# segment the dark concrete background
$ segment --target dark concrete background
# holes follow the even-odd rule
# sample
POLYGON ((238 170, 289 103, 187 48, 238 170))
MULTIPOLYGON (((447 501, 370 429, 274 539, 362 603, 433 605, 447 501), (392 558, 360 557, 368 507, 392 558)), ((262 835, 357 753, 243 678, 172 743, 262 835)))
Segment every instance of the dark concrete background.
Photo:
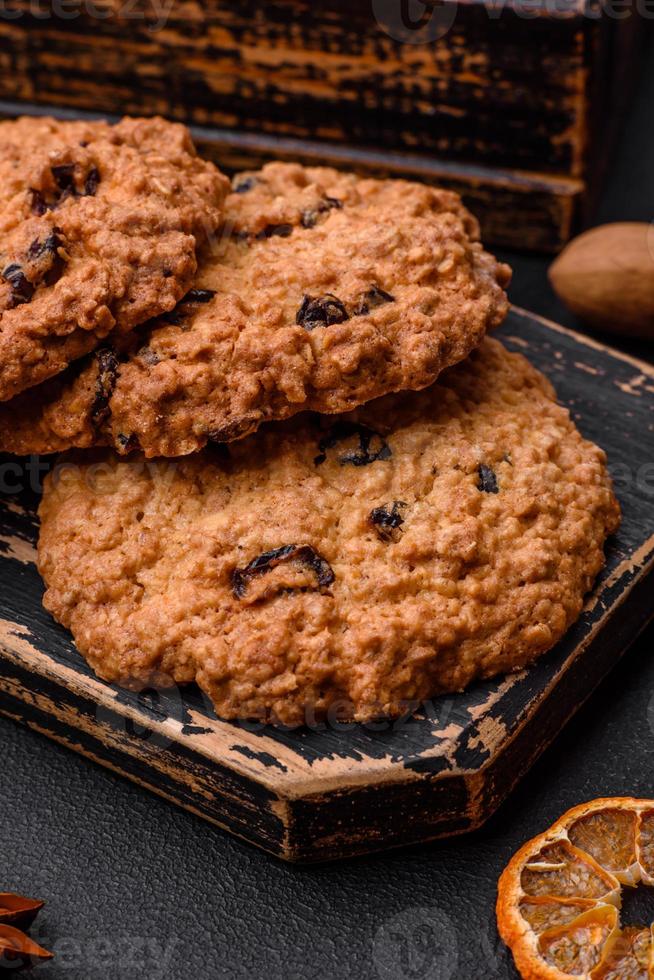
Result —
MULTIPOLYGON (((52 980, 126 980, 130 978, 274 980, 487 980, 517 976, 494 928, 496 878, 515 849, 573 804, 602 795, 654 795, 654 628, 650 628, 487 826, 472 836, 346 863, 308 869, 287 867, 35 734, 0 718, 0 887, 48 899, 33 935, 58 952, 56 961, 33 974, 52 980), (435 923, 439 941, 429 940, 435 923)), ((654 220, 654 43, 636 103, 597 220, 654 220)), ((575 323, 547 286, 545 259, 506 254, 515 270, 512 298, 518 304, 571 326, 575 323)), ((629 914, 650 922, 654 908, 654 889, 629 914)), ((629 348, 654 361, 654 347, 629 348)))

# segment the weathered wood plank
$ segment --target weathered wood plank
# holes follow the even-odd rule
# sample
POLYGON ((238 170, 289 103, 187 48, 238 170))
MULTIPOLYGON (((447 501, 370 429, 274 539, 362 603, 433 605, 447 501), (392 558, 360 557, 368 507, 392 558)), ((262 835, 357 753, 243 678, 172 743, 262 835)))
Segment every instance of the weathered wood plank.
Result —
POLYGON ((81 4, 79 16, 64 19, 36 16, 30 0, 16 0, 24 16, 0 21, 0 97, 118 112, 157 112, 202 125, 427 153, 444 158, 477 160, 486 164, 581 176, 588 107, 588 74, 598 22, 579 16, 518 16, 509 5, 493 8, 480 3, 450 4, 427 20, 423 44, 417 31, 403 25, 401 4, 328 2, 317 4, 304 0, 277 0, 264 4, 250 0, 174 0, 164 21, 157 22, 157 5, 147 0, 111 0, 103 6, 112 16, 96 17, 81 4), (442 18, 448 26, 450 9, 453 23, 442 37, 437 29, 442 18))

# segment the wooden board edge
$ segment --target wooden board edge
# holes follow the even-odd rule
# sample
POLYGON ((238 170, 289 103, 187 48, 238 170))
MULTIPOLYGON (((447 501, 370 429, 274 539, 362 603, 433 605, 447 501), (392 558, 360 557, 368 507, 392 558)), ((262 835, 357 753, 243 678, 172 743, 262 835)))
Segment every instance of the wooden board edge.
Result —
MULTIPOLYGON (((195 806, 187 802, 181 802, 175 794, 167 791, 158 784, 136 775, 128 775, 123 768, 110 761, 103 755, 95 753, 89 749, 80 749, 72 745, 69 740, 54 735, 35 720, 28 720, 22 717, 14 716, 10 711, 3 708, 0 701, 0 715, 19 724, 88 760, 119 777, 128 781, 167 802, 182 809, 209 824, 222 832, 227 833, 249 846, 254 846, 273 857, 293 863, 293 856, 285 844, 286 833, 279 847, 263 839, 255 841, 243 831, 236 828, 195 806)), ((287 807, 282 803, 279 808, 286 813, 287 807)))
MULTIPOLYGON (((179 795, 133 771, 127 771, 107 755, 104 742, 98 739, 93 748, 52 730, 52 718, 48 712, 41 720, 36 712, 24 712, 22 700, 14 711, 0 697, 0 713, 30 728, 205 820, 220 829, 289 863, 308 864, 361 856, 383 850, 400 848, 468 833, 480 828, 495 812, 535 761, 549 746, 563 726, 590 697, 595 689, 654 617, 654 609, 650 616, 607 663, 586 690, 583 698, 569 708, 563 719, 556 717, 547 709, 552 735, 533 741, 534 750, 526 755, 520 765, 510 765, 511 781, 498 793, 498 779, 492 778, 494 792, 489 794, 486 784, 491 774, 500 772, 506 755, 511 753, 518 733, 512 738, 503 751, 477 772, 440 774, 432 780, 427 779, 417 785, 439 788, 449 782, 465 788, 467 803, 464 815, 454 819, 445 817, 427 833, 412 834, 390 843, 381 838, 366 839, 361 832, 346 842, 334 834, 324 839, 312 837, 309 847, 304 832, 307 816, 299 816, 299 808, 334 807, 340 796, 347 797, 349 810, 353 796, 366 791, 369 787, 344 788, 340 793, 288 801, 276 801, 271 807, 271 816, 281 821, 283 831, 277 842, 253 834, 250 822, 240 828, 218 817, 214 811, 180 799, 179 795)), ((392 784, 402 800, 402 823, 406 826, 405 814, 407 794, 413 795, 418 787, 414 780, 392 784)), ((640 584, 643 594, 649 598, 649 579, 643 579, 640 584)), ((381 793, 388 790, 386 783, 373 787, 381 793)), ((540 711, 530 721, 532 728, 540 719, 540 711)), ((132 763, 135 758, 129 753, 126 757, 132 763)), ((632 621, 625 611, 625 619, 632 621)))
MULTIPOLYGON (((191 752, 198 765, 219 766, 239 779, 248 779, 278 797, 278 781, 253 759, 237 754, 235 758, 227 751, 217 752, 195 713, 187 713, 183 720, 172 715, 157 717, 130 704, 122 689, 104 681, 91 672, 78 674, 74 664, 63 665, 52 660, 48 654, 34 647, 22 627, 0 620, 0 661, 22 677, 25 699, 34 699, 47 691, 52 715, 58 715, 60 704, 70 700, 70 711, 74 710, 73 698, 82 705, 92 705, 97 719, 112 721, 108 734, 113 738, 116 729, 132 727, 140 732, 143 739, 155 741, 185 753, 191 752), (189 734, 188 728, 196 729, 189 734)), ((220 732, 211 731, 210 736, 224 736, 223 749, 229 748, 228 743, 247 739, 247 733, 220 719, 216 719, 220 732)), ((249 743, 255 755, 276 747, 277 743, 258 734, 257 740, 249 743)), ((9 689, 9 676, 6 669, 0 676, 0 696, 9 689)))
POLYGON ((521 318, 530 321, 537 321, 547 328, 561 334, 567 335, 583 345, 629 364, 637 369, 640 373, 644 374, 654 380, 654 364, 622 351, 610 344, 574 328, 568 327, 512 303, 511 310, 521 318))
MULTIPOLYGON (((566 673, 563 683, 567 688, 567 699, 561 711, 552 711, 551 702, 541 698, 535 711, 526 717, 523 725, 497 754, 476 772, 439 774, 424 784, 436 790, 449 781, 461 780, 466 792, 465 815, 454 825, 449 825, 448 819, 434 820, 431 830, 420 832, 405 819, 406 808, 421 788, 409 783, 398 789, 404 802, 401 807, 401 839, 385 840, 377 846, 376 838, 366 840, 360 829, 356 838, 347 839, 341 834, 332 834, 323 839, 312 839, 307 846, 306 821, 298 820, 298 802, 311 804, 318 808, 328 806, 328 800, 299 801, 291 805, 287 860, 297 863, 317 863, 407 847, 469 833, 479 829, 492 817, 540 756, 551 746, 567 723, 590 698, 597 688, 647 627, 654 619, 650 596, 651 580, 651 576, 640 581, 638 601, 650 610, 633 631, 632 603, 624 604, 620 623, 630 630, 629 635, 613 650, 605 649, 604 656, 593 660, 592 665, 596 670, 590 685, 586 684, 581 698, 576 697, 579 692, 579 676, 588 679, 586 661, 576 660, 578 676, 573 669, 566 673), (519 738, 526 730, 539 735, 531 741, 531 750, 523 753, 519 747, 519 738)), ((586 652, 588 658, 599 644, 595 643, 586 652)), ((353 808, 353 795, 349 795, 348 806, 353 808)), ((607 786, 605 795, 611 796, 612 786, 607 786)))
POLYGON ((396 171, 426 179, 461 179, 498 188, 507 187, 526 194, 541 191, 557 197, 574 198, 585 190, 583 179, 516 169, 506 169, 477 164, 450 161, 409 151, 384 150, 304 139, 234 131, 190 125, 191 130, 197 143, 221 147, 233 151, 277 156, 285 159, 298 158, 313 160, 319 165, 329 165, 342 168, 344 162, 354 169, 396 171))
POLYGON ((226 788, 218 762, 207 765, 205 770, 191 764, 187 769, 180 758, 167 752, 167 748, 151 740, 153 732, 146 732, 140 744, 132 738, 128 747, 121 747, 120 728, 124 719, 117 716, 115 729, 110 715, 81 731, 78 715, 84 707, 78 703, 67 705, 45 691, 32 692, 32 698, 27 700, 11 692, 7 676, 0 678, 0 714, 79 754, 247 842, 275 856, 289 859, 287 846, 289 811, 287 803, 253 780, 239 779, 242 791, 249 786, 251 793, 234 794, 234 786, 226 788), (203 781, 206 787, 200 792, 198 787, 203 781))
MULTIPOLYGON (((208 768, 217 765, 237 778, 246 778, 272 793, 280 800, 290 800, 306 795, 308 781, 311 786, 342 786, 342 774, 337 772, 328 778, 324 771, 317 776, 315 762, 311 763, 263 731, 252 735, 248 726, 242 727, 218 718, 210 719, 216 727, 207 733, 202 724, 203 719, 192 712, 183 720, 172 715, 156 717, 136 708, 122 696, 122 689, 105 682, 91 673, 77 674, 75 666, 52 661, 48 654, 33 646, 23 627, 0 620, 0 662, 22 675, 24 699, 30 699, 45 689, 52 692, 50 699, 54 714, 61 699, 74 698, 85 704, 92 704, 101 717, 111 719, 114 726, 137 728, 148 739, 156 739, 184 753, 191 752, 196 763, 208 768), (261 761, 264 756, 278 765, 272 770, 261 761)), ((399 767, 388 768, 381 758, 357 777, 354 785, 396 781, 399 767)), ((10 686, 6 669, 4 675, 0 672, 0 695, 10 686)))
MULTIPOLYGON (((637 568, 636 572, 616 601, 605 608, 603 614, 595 621, 580 643, 555 673, 534 702, 525 719, 536 713, 548 694, 555 690, 577 662, 581 660, 589 647, 600 640, 603 631, 623 605, 628 604, 634 592, 654 579, 654 534, 641 547, 637 554, 642 554, 643 564, 635 564, 636 555, 620 563, 601 585, 600 591, 591 592, 583 609, 586 613, 596 606, 601 606, 605 590, 617 587, 629 569, 637 568)), ((324 796, 327 791, 323 781, 318 779, 298 783, 294 786, 295 792, 286 798, 291 802, 311 799, 314 794, 324 796)), ((356 782, 348 783, 342 779, 334 792, 350 789, 355 790, 370 785, 375 785, 379 782, 374 772, 364 772, 365 780, 357 778, 356 782)), ((405 773, 401 764, 389 768, 384 784, 387 788, 392 783, 405 783, 405 773), (389 777, 395 775, 395 779, 389 777)), ((468 778, 480 770, 471 771, 458 769, 455 774, 468 778)), ((428 763, 430 759, 440 757, 427 751, 418 761, 428 763)), ((636 636, 640 634, 645 625, 637 624, 636 636)), ((519 735, 519 729, 515 730, 512 739, 519 735)), ((510 680, 513 675, 507 674, 505 679, 510 680)), ((650 616, 654 617, 654 608, 650 616)))
MULTIPOLYGON (((543 731, 542 725, 548 725, 552 735, 546 742, 534 741, 535 751, 527 756, 518 764, 512 758, 510 766, 506 764, 507 756, 512 756, 517 735, 507 742, 502 751, 493 761, 489 769, 493 774, 493 778, 486 781, 484 792, 485 798, 480 812, 481 818, 479 826, 483 825, 498 809, 537 760, 553 743, 570 720, 590 699, 597 688, 610 674, 612 670, 654 620, 654 610, 650 596, 652 575, 639 583, 640 594, 639 599, 649 610, 649 614, 642 618, 637 628, 606 662, 590 688, 585 689, 580 700, 572 706, 568 713, 558 717, 552 714, 550 706, 542 699, 538 709, 530 720, 531 727, 543 731), (503 772, 510 772, 508 781, 501 778, 503 772), (492 786, 492 794, 488 793, 488 785, 492 786)), ((571 671, 563 682, 577 693, 577 679, 571 671)), ((630 619, 633 603, 623 610, 623 623, 630 619)), ((604 795, 611 796, 613 787, 607 787, 604 795)))
MULTIPOLYGON (((319 769, 264 733, 251 737, 246 728, 234 728, 230 723, 217 719, 218 728, 210 736, 185 734, 178 718, 168 717, 163 720, 148 718, 146 728, 145 715, 115 695, 118 690, 92 675, 80 679, 72 665, 67 671, 73 680, 69 686, 54 669, 48 655, 32 647, 33 652, 41 663, 39 671, 25 661, 25 647, 31 646, 29 640, 3 629, 4 639, 0 638, 0 659, 23 672, 26 692, 30 695, 45 688, 58 687, 60 701, 70 695, 92 705, 115 725, 126 726, 133 725, 144 731, 148 738, 157 739, 184 752, 192 752, 196 765, 217 766, 239 778, 248 779, 276 796, 280 800, 290 804, 345 791, 355 791, 378 785, 388 786, 420 781, 420 774, 397 763, 383 767, 374 764, 350 774, 349 782, 346 772, 335 767, 333 774, 319 769), (223 743, 223 748, 229 748, 229 743, 240 743, 238 748, 250 750, 250 758, 234 758, 230 752, 219 752, 210 745, 215 739, 223 743), (255 760, 263 754, 275 758, 282 768, 273 772, 255 760)), ((617 608, 625 602, 642 579, 649 577, 654 567, 654 535, 640 547, 644 560, 624 590, 617 604, 611 604, 593 624, 584 640, 550 681, 547 691, 556 687, 561 677, 596 639, 617 608)), ((596 592, 591 594, 590 603, 599 602, 604 590, 615 586, 633 567, 633 562, 625 558, 596 592)), ((421 758, 425 764, 440 754, 426 752, 421 758)), ((53 695, 51 712, 57 714, 57 699, 53 695)), ((7 681, 0 677, 0 695, 7 681)), ((469 772, 458 770, 457 775, 470 776, 469 772)), ((194 725, 191 717, 186 724, 194 725)))

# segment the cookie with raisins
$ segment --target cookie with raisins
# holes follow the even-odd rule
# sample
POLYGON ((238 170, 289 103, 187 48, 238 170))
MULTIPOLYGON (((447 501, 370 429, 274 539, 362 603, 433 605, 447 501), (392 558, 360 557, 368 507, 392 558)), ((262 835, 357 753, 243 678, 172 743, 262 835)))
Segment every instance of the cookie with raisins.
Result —
POLYGON ((245 436, 267 420, 281 420, 307 408, 322 413, 340 413, 390 392, 429 386, 443 369, 463 359, 506 314, 509 270, 481 248, 477 223, 454 193, 403 181, 363 179, 329 169, 274 163, 255 174, 238 177, 227 203, 222 237, 203 258, 194 287, 171 313, 141 330, 128 350, 116 351, 120 363, 111 392, 107 393, 101 361, 94 357, 67 377, 0 412, 0 450, 19 452, 44 452, 108 442, 122 454, 139 447, 146 456, 180 456, 199 449, 209 442, 229 442, 245 436))
POLYGON ((604 562, 604 541, 620 522, 603 451, 582 438, 546 379, 524 359, 488 337, 466 361, 444 372, 436 384, 422 392, 387 396, 343 417, 305 416, 262 429, 255 436, 178 460, 123 459, 107 451, 70 457, 48 478, 40 513, 39 566, 46 582, 45 607, 72 632, 82 654, 102 677, 122 684, 199 682, 224 719, 257 718, 290 725, 309 723, 335 711, 339 719, 395 716, 439 693, 460 690, 474 680, 523 668, 554 645, 576 618, 604 562))
POLYGON ((216 231, 228 183, 212 164, 198 159, 186 128, 160 119, 124 119, 113 127, 104 122, 60 121, 42 117, 25 117, 0 123, 0 401, 4 401, 58 373, 92 349, 111 332, 122 335, 152 317, 171 310, 188 289, 196 272, 196 247, 216 231))

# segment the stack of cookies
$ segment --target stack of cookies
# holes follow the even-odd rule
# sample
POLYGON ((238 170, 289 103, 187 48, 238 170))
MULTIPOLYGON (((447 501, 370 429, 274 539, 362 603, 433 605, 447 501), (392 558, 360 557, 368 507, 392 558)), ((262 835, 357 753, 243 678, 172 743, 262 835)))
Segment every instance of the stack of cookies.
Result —
POLYGON ((0 124, 0 213, 4 229, 0 302, 0 450, 18 454, 63 452, 46 483, 41 509, 40 568, 47 587, 44 602, 101 678, 128 686, 200 683, 221 717, 303 725, 330 713, 361 720, 397 715, 439 693, 460 690, 475 679, 522 668, 555 644, 578 615, 604 559, 603 545, 620 520, 601 449, 582 439, 545 378, 524 359, 486 336, 506 316, 509 270, 482 249, 477 223, 454 193, 402 181, 364 179, 327 169, 275 163, 227 182, 215 167, 197 156, 185 128, 159 120, 124 120, 117 125, 27 119, 0 124))

